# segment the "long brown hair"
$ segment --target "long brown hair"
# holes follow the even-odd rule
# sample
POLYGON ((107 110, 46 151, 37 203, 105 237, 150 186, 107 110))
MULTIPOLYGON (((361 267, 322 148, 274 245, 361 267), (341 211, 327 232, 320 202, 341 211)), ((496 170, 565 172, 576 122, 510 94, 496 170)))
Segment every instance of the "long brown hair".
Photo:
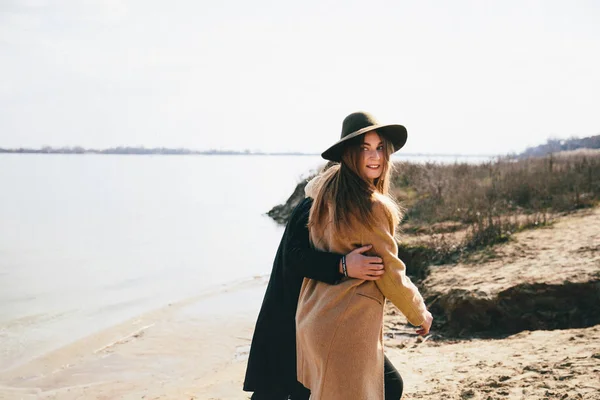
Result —
POLYGON ((361 147, 365 135, 361 135, 348 141, 343 153, 341 163, 335 164, 322 173, 323 183, 316 195, 309 217, 309 228, 322 219, 326 210, 329 209, 335 225, 335 231, 340 231, 343 226, 351 224, 352 219, 356 219, 361 223, 368 226, 372 220, 372 207, 373 197, 377 196, 384 202, 390 213, 396 227, 401 217, 401 209, 389 194, 391 173, 394 168, 390 158, 394 146, 383 135, 379 135, 384 147, 382 169, 380 177, 371 182, 361 175, 361 147))

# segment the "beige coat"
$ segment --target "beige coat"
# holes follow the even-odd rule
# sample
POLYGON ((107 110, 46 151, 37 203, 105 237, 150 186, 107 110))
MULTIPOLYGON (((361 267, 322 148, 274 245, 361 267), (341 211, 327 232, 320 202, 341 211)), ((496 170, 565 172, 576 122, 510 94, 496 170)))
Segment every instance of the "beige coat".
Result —
MULTIPOLYGON (((347 279, 335 286, 305 278, 300 293, 296 316, 297 338, 297 364, 298 380, 311 390, 311 400, 384 400, 384 393, 382 329, 383 325, 383 309, 385 298, 390 299, 414 326, 420 326, 425 320, 426 307, 417 289, 405 273, 405 265, 397 256, 397 244, 394 238, 394 223, 384 204, 376 196, 373 201, 374 222, 368 227, 354 220, 347 230, 335 236, 332 231, 332 221, 328 215, 323 222, 310 228, 310 239, 314 246, 320 250, 346 254, 358 246, 373 244, 372 254, 377 254, 383 259, 385 272, 382 278, 376 281, 347 279)), ((315 198, 322 181, 317 177, 307 185, 306 196, 315 198)))

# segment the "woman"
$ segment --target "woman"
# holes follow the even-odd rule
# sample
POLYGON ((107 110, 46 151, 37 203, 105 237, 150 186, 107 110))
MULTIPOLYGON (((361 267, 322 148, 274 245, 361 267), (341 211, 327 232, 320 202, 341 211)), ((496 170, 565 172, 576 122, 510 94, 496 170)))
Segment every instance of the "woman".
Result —
POLYGON ((343 254, 364 244, 372 244, 372 252, 383 259, 385 272, 377 282, 348 279, 333 287, 311 279, 304 279, 300 293, 296 315, 297 343, 297 366, 298 380, 311 391, 311 400, 375 400, 384 398, 383 354, 382 335, 384 298, 390 299, 413 325, 422 327, 416 332, 423 335, 429 332, 432 319, 418 290, 405 274, 405 265, 397 256, 397 245, 393 235, 401 217, 399 208, 388 193, 391 168, 390 155, 406 143, 407 131, 402 125, 380 125, 369 113, 359 112, 349 115, 343 122, 341 139, 322 154, 324 159, 340 162, 315 178, 307 185, 306 195, 314 199, 309 218, 309 232, 311 241, 316 249, 343 254))
MULTIPOLYGON (((341 260, 342 255, 317 251, 310 244, 307 225, 312 202, 311 198, 304 198, 292 211, 276 255, 269 282, 257 320, 250 349, 243 389, 254 392, 251 400, 285 400, 291 395, 291 400, 308 400, 310 393, 296 381, 296 356, 295 315, 300 288, 305 277, 317 280, 333 286, 343 278, 341 260)), ((366 246, 354 250, 346 255, 348 277, 366 280, 377 280, 383 273, 383 266, 379 257, 362 256, 371 246, 366 246)), ((402 378, 390 368, 391 364, 386 358, 386 389, 394 390, 398 393, 402 391, 402 378)))

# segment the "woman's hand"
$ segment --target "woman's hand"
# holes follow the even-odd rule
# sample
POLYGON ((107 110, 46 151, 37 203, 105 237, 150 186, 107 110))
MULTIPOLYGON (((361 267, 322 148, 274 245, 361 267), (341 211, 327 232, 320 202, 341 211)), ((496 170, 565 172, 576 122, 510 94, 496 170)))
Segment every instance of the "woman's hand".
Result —
MULTIPOLYGON (((383 260, 380 257, 363 255, 363 253, 371 249, 373 245, 367 245, 356 249, 346 255, 346 264, 348 276, 352 278, 367 280, 371 280, 371 281, 379 279, 384 272, 383 260)), ((340 273, 342 273, 342 264, 340 259, 340 273)))
POLYGON ((418 330, 417 331, 418 334, 422 336, 427 335, 429 332, 432 324, 433 318, 432 314, 428 311, 427 311, 425 320, 418 330))

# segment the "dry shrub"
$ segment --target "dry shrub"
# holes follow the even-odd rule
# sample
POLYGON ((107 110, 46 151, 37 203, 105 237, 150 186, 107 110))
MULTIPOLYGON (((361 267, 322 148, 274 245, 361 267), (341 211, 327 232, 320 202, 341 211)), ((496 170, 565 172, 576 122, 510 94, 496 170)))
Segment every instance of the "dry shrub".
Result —
POLYGON ((427 265, 454 262, 471 251, 509 240, 514 232, 547 225, 552 214, 571 211, 597 204, 600 199, 600 152, 577 152, 567 155, 522 159, 512 159, 506 158, 476 165, 463 163, 444 165, 436 163, 417 164, 406 162, 397 163, 394 179, 395 195, 407 210, 404 223, 405 232, 428 235, 414 244, 404 246, 402 250, 405 254, 416 258, 421 265, 414 275, 422 277, 427 265), (453 230, 462 225, 468 232, 458 243, 446 240, 444 234, 447 230, 449 221, 453 230))
POLYGON ((566 212, 596 204, 600 198, 600 154, 584 154, 556 157, 552 155, 546 157, 523 159, 510 159, 506 158, 475 165, 463 163, 444 165, 435 163, 419 164, 401 162, 396 165, 397 172, 394 178, 395 194, 400 202, 408 209, 406 221, 416 229, 420 226, 427 227, 443 221, 455 221, 467 224, 481 224, 484 219, 487 225, 496 226, 495 218, 506 215, 566 212))

